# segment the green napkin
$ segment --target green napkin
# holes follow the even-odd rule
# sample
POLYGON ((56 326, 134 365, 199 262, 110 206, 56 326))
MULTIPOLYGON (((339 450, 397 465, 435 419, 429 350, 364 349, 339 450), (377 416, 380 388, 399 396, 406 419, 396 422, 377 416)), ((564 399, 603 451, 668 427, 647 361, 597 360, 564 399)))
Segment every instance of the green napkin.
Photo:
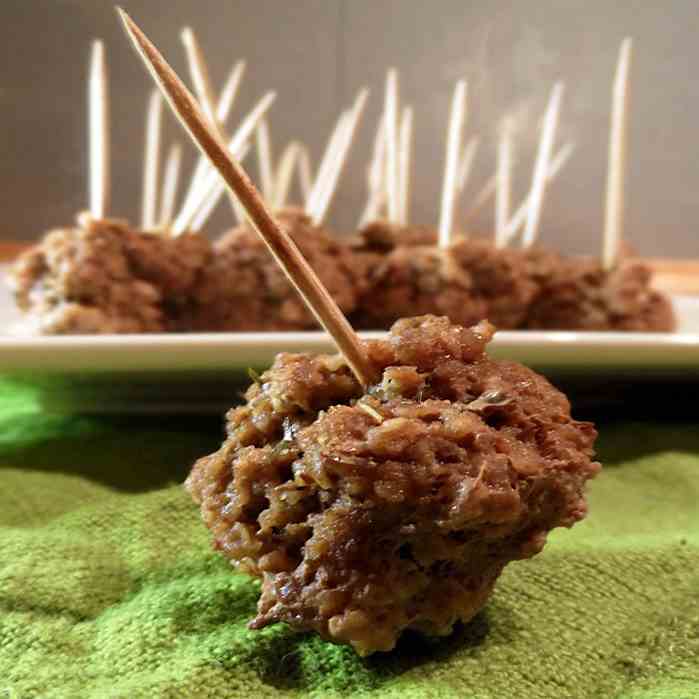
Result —
POLYGON ((0 384, 0 698, 277 697, 430 697, 527 698, 623 697, 627 699, 699 697, 699 431, 695 425, 624 423, 604 426, 598 450, 607 469, 592 483, 590 518, 570 531, 557 531, 540 557, 508 566, 484 612, 449 638, 436 641, 406 634, 395 651, 361 660, 350 650, 278 625, 255 632, 246 629, 258 596, 258 583, 236 573, 211 547, 197 510, 179 484, 194 458, 215 448, 221 436, 221 420, 60 418, 42 415, 31 398, 0 384))

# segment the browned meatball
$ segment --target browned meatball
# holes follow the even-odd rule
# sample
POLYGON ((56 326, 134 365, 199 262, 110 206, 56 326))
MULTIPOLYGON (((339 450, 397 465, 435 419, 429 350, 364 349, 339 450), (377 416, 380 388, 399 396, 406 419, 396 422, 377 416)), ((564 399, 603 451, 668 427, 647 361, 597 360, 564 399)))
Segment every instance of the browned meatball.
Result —
POLYGON ((676 320, 672 304, 666 296, 652 288, 652 272, 648 266, 637 260, 624 260, 610 271, 605 270, 599 261, 591 259, 567 259, 562 261, 541 284, 540 291, 530 310, 526 326, 531 329, 649 331, 666 332, 676 330, 676 320))
POLYGON ((161 307, 162 295, 153 283, 137 277, 132 272, 126 245, 130 232, 123 223, 115 221, 96 221, 83 216, 78 226, 50 231, 39 244, 20 257, 11 270, 9 278, 19 306, 27 313, 27 318, 36 332, 51 334, 78 333, 103 333, 160 332, 166 327, 161 307))
POLYGON ((530 305, 537 293, 538 286, 531 272, 532 265, 528 264, 524 252, 508 248, 498 249, 489 241, 467 239, 458 241, 449 249, 458 266, 466 271, 471 277, 475 296, 485 307, 485 314, 481 317, 486 318, 499 329, 515 329, 521 327, 527 317, 530 305))
POLYGON ((179 309, 190 304, 190 297, 198 277, 210 258, 210 245, 204 237, 189 233, 177 238, 131 230, 123 221, 93 219, 86 215, 81 215, 77 226, 49 232, 42 241, 20 257, 11 270, 9 277, 19 307, 27 313, 27 318, 36 332, 49 334, 82 333, 146 333, 180 329, 179 309))
POLYGON ((360 309, 352 319, 358 327, 370 329, 382 329, 388 327, 399 318, 413 314, 431 314, 445 315, 455 322, 464 325, 472 325, 487 316, 487 306, 475 289, 470 272, 458 264, 450 249, 443 250, 435 246, 416 246, 400 245, 383 257, 368 274, 368 288, 361 300, 360 309))
POLYGON ((194 327, 192 315, 198 307, 197 296, 203 278, 210 266, 214 253, 212 244, 203 234, 186 232, 176 237, 145 233, 132 234, 126 239, 127 251, 132 271, 135 275, 151 283, 159 290, 162 300, 162 309, 167 322, 167 330, 181 332, 191 331, 194 327))
POLYGON ((509 561, 534 556, 542 547, 551 528, 572 525, 586 514, 583 486, 600 468, 593 459, 594 426, 571 419, 569 401, 541 376, 516 363, 491 360, 484 352, 493 330, 486 322, 468 329, 434 316, 397 321, 386 339, 365 344, 379 380, 364 392, 340 357, 282 354, 247 392, 245 404, 228 412, 226 440, 219 451, 196 462, 186 483, 214 537, 214 545, 238 568, 262 579, 262 592, 252 629, 283 621, 300 630, 314 630, 327 640, 351 644, 360 655, 391 649, 404 629, 416 629, 431 635, 447 635, 456 622, 470 620, 485 603, 499 574, 509 561))
MULTIPOLYGON (((215 243, 215 256, 198 291, 199 303, 196 322, 204 329, 226 330, 230 331, 316 329, 317 323, 257 233, 246 224, 230 231, 215 243)), ((312 222, 302 211, 289 209, 278 213, 277 219, 290 235, 299 249, 343 311, 350 314, 354 309, 357 299, 357 280, 348 248, 312 222)))
POLYGON ((365 282, 357 313, 352 318, 354 326, 369 329, 389 328, 397 319, 405 316, 429 314, 445 315, 455 322, 470 326, 485 317, 485 306, 475 297, 471 276, 457 265, 449 253, 438 248, 436 231, 426 226, 404 226, 381 220, 370 223, 361 230, 352 244, 355 262, 365 282))
MULTIPOLYGON (((400 246, 427 246, 436 244, 436 230, 425 226, 404 226, 384 220, 377 220, 366 225, 347 240, 351 250, 353 267, 358 280, 359 297, 357 315, 352 318, 354 326, 376 328, 378 323, 383 328, 388 328, 397 316, 386 317, 385 323, 364 313, 364 306, 371 305, 369 300, 381 268, 388 254, 400 246)), ((378 300, 374 295, 374 307, 378 300)))
POLYGON ((364 264, 367 268, 368 289, 361 300, 356 322, 362 328, 386 328, 397 319, 408 315, 432 313, 447 316, 456 323, 469 325, 486 318, 500 328, 509 329, 518 327, 526 317, 529 306, 537 291, 537 285, 528 275, 528 268, 523 253, 513 250, 498 250, 488 241, 457 238, 449 248, 441 251, 436 245, 436 232, 425 227, 413 226, 402 227, 378 221, 360 231, 361 246, 355 244, 359 255, 365 255, 364 264))

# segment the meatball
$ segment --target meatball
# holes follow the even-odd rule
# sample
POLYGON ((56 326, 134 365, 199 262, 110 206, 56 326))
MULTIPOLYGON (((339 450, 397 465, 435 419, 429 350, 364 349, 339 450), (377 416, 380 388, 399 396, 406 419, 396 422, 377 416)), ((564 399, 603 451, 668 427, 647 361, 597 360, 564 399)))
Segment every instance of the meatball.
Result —
MULTIPOLYGON (((196 320, 201 329, 233 331, 313 329, 318 325, 259 236, 249 225, 242 225, 225 234, 214 246, 215 252, 213 261, 203 278, 197 293, 198 301, 196 320)), ((357 279, 348 247, 317 226, 301 211, 288 209, 278 213, 278 219, 340 307, 346 313, 352 313, 357 303, 357 279)))
POLYGON ((452 256, 459 267, 467 271, 471 277, 475 296, 485 307, 485 313, 482 317, 487 319, 497 327, 503 329, 515 329, 521 327, 527 317, 530 305, 539 288, 531 269, 534 265, 528 264, 524 251, 506 248, 498 249, 489 241, 465 239, 457 241, 450 249, 452 256))
POLYGON ((591 259, 571 259, 562 261, 541 284, 540 291, 529 312, 526 327, 533 329, 645 331, 668 332, 676 329, 676 320, 671 302, 666 296, 651 287, 652 273, 648 266, 639 261, 630 259, 623 260, 612 270, 605 270, 599 261, 591 259))
POLYGON ((133 274, 151 283, 158 289, 162 299, 162 309, 167 325, 167 330, 178 332, 189 332, 197 325, 193 315, 198 309, 197 296, 203 280, 213 260, 214 252, 211 242, 201 233, 185 232, 177 237, 145 233, 139 233, 129 236, 126 241, 127 252, 133 274))
POLYGON ((198 277, 210 258, 210 243, 200 235, 188 234, 175 238, 131 230, 123 221, 94 219, 81 214, 76 227, 51 230, 41 242, 22 255, 10 271, 9 280, 19 307, 26 313, 33 330, 45 334, 90 333, 149 333, 180 329, 179 308, 187 305, 198 277))
MULTIPOLYGON (((358 281, 359 297, 357 314, 352 320, 357 327, 376 328, 378 323, 382 328, 387 328, 398 316, 387 316, 385 321, 373 319, 371 313, 367 315, 364 311, 365 307, 372 305, 369 298, 377 279, 382 273, 378 272, 390 252, 401 246, 427 246, 436 245, 437 239, 435 230, 429 227, 416 225, 406 226, 383 220, 377 220, 366 225, 356 234, 349 238, 349 245, 351 250, 353 265, 358 281)), ((408 312, 415 314, 414 310, 408 312)))
POLYGON ((53 230, 46 235, 42 242, 25 253, 17 260, 10 272, 9 278, 19 307, 27 314, 33 330, 45 334, 88 333, 126 333, 158 332, 165 329, 166 323, 161 307, 162 297, 156 285, 133 275, 125 242, 131 233, 122 223, 114 221, 101 221, 82 217, 77 227, 53 230))
POLYGON ((557 274, 564 262, 562 255, 557 252, 540 247, 536 246, 521 250, 527 278, 536 285, 538 294, 543 286, 550 280, 553 275, 557 274))
POLYGON ((420 226, 402 227, 377 221, 359 232, 363 245, 358 249, 366 258, 368 289, 362 299, 356 321, 360 327, 373 328, 387 327, 396 320, 407 315, 432 313, 447 316, 456 323, 470 325, 486 318, 500 328, 517 328, 526 318, 530 302, 536 296, 537 284, 528 276, 528 266, 522 252, 508 249, 497 249, 488 241, 457 238, 449 248, 443 250, 436 247, 436 232, 420 226), (381 305, 376 302, 377 298, 383 299, 381 305))
POLYGON ((447 635, 458 621, 469 621, 483 606, 506 563, 532 556, 541 550, 551 528, 572 525, 585 516, 584 483, 601 468, 593 459, 594 425, 572 420, 568 400, 542 377, 515 362, 492 360, 484 350, 494 331, 486 321, 468 330, 441 317, 426 316, 398 321, 385 339, 364 343, 378 381, 364 391, 339 356, 284 354, 247 391, 245 404, 227 413, 227 437, 220 450, 196 462, 186 484, 212 533, 215 547, 239 569, 262 579, 262 591, 252 629, 282 621, 299 630, 313 630, 329 641, 351 644, 360 655, 392 649, 404 629, 415 629, 430 635, 447 635))

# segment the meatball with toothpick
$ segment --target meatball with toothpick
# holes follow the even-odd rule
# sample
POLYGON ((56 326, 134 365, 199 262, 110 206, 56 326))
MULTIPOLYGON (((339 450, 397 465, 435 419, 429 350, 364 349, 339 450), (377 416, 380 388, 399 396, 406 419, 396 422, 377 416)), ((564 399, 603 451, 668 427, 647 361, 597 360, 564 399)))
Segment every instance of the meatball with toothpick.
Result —
POLYGON ((672 332, 676 327, 676 319, 672 303, 668 297, 652 287, 652 272, 648 266, 635 259, 623 259, 612 270, 606 270, 598 260, 591 259, 561 260, 561 264, 543 281, 536 299, 531 305, 526 325, 529 329, 560 330, 672 332))
POLYGON ((398 226, 385 222, 375 222, 363 229, 354 243, 355 258, 359 259, 358 270, 364 268, 367 289, 360 301, 360 310, 355 316, 358 326, 372 329, 388 327, 399 318, 411 315, 428 313, 447 316, 456 323, 470 325, 487 318, 499 328, 518 328, 526 318, 529 305, 537 292, 537 285, 529 276, 525 257, 521 251, 510 249, 497 249, 488 241, 458 237, 446 248, 436 247, 436 231, 424 226, 398 226))
POLYGON ((447 635, 458 621, 468 621, 482 608, 506 563, 538 554, 552 528, 574 524, 585 515, 584 485, 600 468, 593 460, 594 427, 571 419, 568 400, 541 376, 516 363, 490 359, 484 352, 493 330, 487 322, 468 329, 431 315, 397 322, 386 339, 365 345, 377 375, 376 383, 363 390, 340 357, 282 354, 246 393, 246 404, 228 412, 227 438, 218 452, 197 461, 186 483, 213 535, 215 547, 239 569, 262 579, 262 593, 252 628, 283 621, 300 630, 314 630, 328 640, 351 644, 360 655, 392 649, 404 629, 415 629, 431 635, 447 635))
POLYGON ((198 276, 211 256, 210 244, 202 236, 186 234, 177 238, 167 238, 133 230, 123 221, 94 219, 88 214, 82 214, 75 227, 55 230, 47 234, 41 243, 24 253, 11 268, 8 278, 19 307, 24 311, 27 330, 41 334, 153 333, 179 329, 184 308, 189 307, 198 276))

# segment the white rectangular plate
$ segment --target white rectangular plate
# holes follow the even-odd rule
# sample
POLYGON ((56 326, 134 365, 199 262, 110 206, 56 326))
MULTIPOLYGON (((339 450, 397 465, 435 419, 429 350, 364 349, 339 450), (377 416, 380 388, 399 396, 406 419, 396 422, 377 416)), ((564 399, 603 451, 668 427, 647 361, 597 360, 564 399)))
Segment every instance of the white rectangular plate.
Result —
MULTIPOLYGON (((8 335, 9 327, 18 320, 18 314, 3 284, 0 293, 0 375, 36 388, 43 403, 52 409, 103 412, 143 410, 192 411, 220 410, 234 401, 237 390, 247 382, 246 369, 268 367, 277 352, 333 352, 332 344, 323 332, 175 334, 150 335, 26 337, 8 335)), ((606 379, 636 381, 663 379, 699 379, 699 298, 676 297, 674 301, 680 321, 679 332, 671 334, 631 333, 512 331, 498 332, 490 347, 490 355, 520 361, 549 376, 587 378, 597 383, 606 379)), ((381 333, 362 333, 362 337, 379 337, 381 333)))

